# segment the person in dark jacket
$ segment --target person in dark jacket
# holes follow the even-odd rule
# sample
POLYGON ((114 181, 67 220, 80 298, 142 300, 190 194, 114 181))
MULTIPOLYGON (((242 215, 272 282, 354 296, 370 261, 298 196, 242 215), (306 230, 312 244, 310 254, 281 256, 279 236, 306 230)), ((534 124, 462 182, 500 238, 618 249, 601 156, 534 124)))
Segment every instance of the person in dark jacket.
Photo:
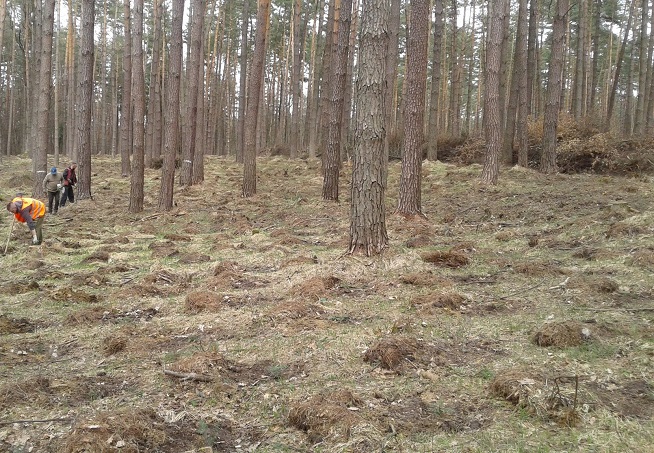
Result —
POLYGON ((15 197, 12 201, 7 204, 7 210, 12 213, 19 222, 26 223, 32 235, 32 244, 37 245, 42 244, 42 226, 46 211, 45 204, 38 200, 26 197, 15 197))
POLYGON ((63 176, 57 172, 56 167, 52 167, 50 173, 46 175, 43 181, 43 189, 48 197, 48 214, 57 214, 60 200, 59 197, 59 193, 62 186, 63 176), (53 201, 54 203, 54 210, 53 207, 53 201))
POLYGON ((77 166, 76 162, 72 162, 63 172, 63 185, 64 191, 61 197, 60 207, 64 207, 67 201, 74 204, 74 190, 73 190, 77 183, 77 178, 75 170, 76 170, 77 166))

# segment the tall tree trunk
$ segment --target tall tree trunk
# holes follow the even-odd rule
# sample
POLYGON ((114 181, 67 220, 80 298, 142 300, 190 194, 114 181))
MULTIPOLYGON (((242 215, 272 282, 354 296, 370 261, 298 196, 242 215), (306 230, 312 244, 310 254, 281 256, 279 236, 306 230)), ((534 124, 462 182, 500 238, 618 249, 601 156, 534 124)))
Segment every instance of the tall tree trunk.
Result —
POLYGON ((587 78, 586 57, 586 43, 588 7, 587 0, 579 0, 579 14, 577 28, 577 41, 574 80, 574 95, 572 100, 574 118, 578 121, 585 115, 584 107, 586 103, 586 82, 587 78))
POLYGON ((302 17, 302 0, 295 0, 293 7, 292 36, 293 41, 292 45, 293 49, 292 78, 292 103, 291 122, 290 145, 290 157, 295 158, 299 155, 300 135, 300 109, 302 66, 303 61, 302 56, 302 39, 303 33, 300 25, 302 17))
POLYGON ((166 99, 164 138, 164 148, 160 194, 158 210, 169 211, 173 206, 173 196, 176 154, 179 142, 179 117, 180 91, 183 47, 182 31, 184 11, 184 0, 172 0, 172 19, 170 43, 170 55, 168 69, 168 77, 165 82, 166 92, 165 101, 166 99))
MULTIPOLYGON (((62 72, 60 66, 60 47, 58 44, 58 37, 61 30, 61 0, 57 0, 57 5, 56 38, 54 39, 55 45, 55 75, 57 82, 54 86, 54 166, 59 167, 60 143, 60 128, 59 117, 60 109, 59 98, 62 72)), ((0 31, 0 44, 2 41, 2 34, 0 31)), ((3 20, 0 16, 0 21, 3 20)), ((5 0, 0 0, 1 2, 5 0)))
POLYGON ((526 74, 526 57, 527 41, 526 43, 527 31, 526 29, 527 21, 526 1, 520 1, 519 6, 517 29, 514 50, 513 67, 511 79, 508 105, 506 111, 506 117, 502 148, 502 162, 507 165, 512 165, 513 161, 514 141, 516 137, 517 127, 517 123, 521 120, 517 116, 519 103, 522 95, 520 91, 521 85, 522 73, 526 74))
POLYGON ((310 73, 307 104, 308 105, 307 120, 308 152, 311 159, 315 158, 317 153, 318 128, 317 126, 318 111, 322 73, 322 59, 318 57, 319 50, 318 49, 323 23, 324 0, 318 0, 316 3, 316 11, 314 28, 312 34, 311 50, 310 73))
POLYGON ((434 6, 435 20, 433 28, 434 34, 433 45, 431 85, 429 111, 428 145, 427 158, 431 161, 436 161, 438 157, 437 144, 439 128, 440 98, 440 90, 442 66, 441 63, 443 30, 444 25, 443 14, 443 0, 434 0, 434 6))
POLYGON ((652 68, 652 63, 654 56, 654 8, 650 15, 650 30, 652 30, 649 37, 648 44, 647 61, 646 84, 645 91, 646 95, 645 110, 645 132, 649 133, 650 132, 654 115, 654 68, 652 68))
POLYGON ((144 205, 144 163, 145 141, 145 94, 144 71, 143 42, 143 0, 134 0, 132 44, 132 72, 133 94, 133 157, 130 190, 129 213, 137 213, 143 211, 144 205))
POLYGON ((500 106, 501 75, 503 28, 503 18, 505 11, 505 3, 509 0, 492 0, 489 4, 489 27, 486 57, 485 93, 484 124, 486 144, 486 153, 481 177, 481 181, 486 184, 496 184, 499 176, 499 163, 502 142, 500 106))
POLYGON ((131 95, 132 81, 131 30, 130 19, 130 0, 123 0, 124 4, 124 38, 123 61, 123 93, 122 97, 120 122, 121 128, 121 175, 126 178, 129 174, 130 168, 130 155, 132 147, 132 108, 131 104, 132 94, 131 95))
POLYGON ((615 98, 620 77, 621 68, 623 63, 625 52, 632 21, 634 10, 636 0, 632 0, 629 12, 627 23, 624 32, 623 40, 616 61, 616 66, 611 89, 609 94, 607 112, 605 122, 605 128, 610 130, 610 125, 615 102, 615 98))
POLYGON ((192 185, 192 178, 193 162, 196 157, 195 153, 196 149, 197 115, 198 105, 198 90, 200 71, 200 65, 203 60, 202 35, 203 37, 203 23, 205 7, 205 0, 191 0, 191 7, 192 13, 190 33, 191 33, 190 52, 190 63, 187 71, 188 86, 187 90, 188 94, 187 100, 188 106, 188 125, 186 137, 186 142, 183 148, 183 156, 180 174, 180 181, 181 185, 192 185))
MULTIPOLYGON (((388 20, 388 49, 386 53, 385 72, 385 81, 384 120, 386 133, 385 136, 385 162, 388 162, 391 143, 388 141, 392 139, 397 143, 398 126, 397 121, 397 106, 395 101, 395 97, 397 89, 397 81, 399 46, 399 37, 401 18, 401 0, 390 0, 390 10, 388 20)), ((399 158, 401 153, 400 150, 393 150, 399 158)), ((387 164, 383 167, 386 171, 387 164)))
POLYGON ((78 199, 91 198, 91 140, 93 97, 93 79, 94 41, 95 0, 82 0, 82 6, 80 48, 81 53, 80 58, 79 93, 78 109, 79 113, 78 136, 79 148, 79 180, 78 199))
POLYGON ((452 30, 450 45, 450 79, 449 106, 449 113, 448 130, 453 137, 460 137, 460 116, 459 107, 460 99, 457 97, 460 92, 461 74, 458 50, 459 33, 457 21, 458 17, 457 0, 452 0, 450 14, 450 19, 452 30))
POLYGON ((385 95, 383 86, 386 82, 385 67, 385 56, 388 36, 385 29, 387 22, 388 8, 386 0, 362 0, 360 47, 357 78, 356 83, 357 114, 355 118, 355 146, 352 169, 349 253, 362 253, 368 256, 381 253, 388 244, 388 238, 385 221, 385 201, 384 168, 386 164, 384 155, 385 139, 384 107, 385 95))
POLYGON ((514 64, 520 68, 517 75, 518 79, 518 88, 519 94, 516 131, 516 137, 518 145, 518 165, 526 168, 528 165, 528 149, 527 118, 529 114, 529 103, 528 80, 527 68, 528 52, 528 0, 519 0, 518 24, 516 60, 514 64))
POLYGON ((50 127, 49 118, 51 89, 52 85, 51 74, 52 51, 54 18, 55 0, 46 0, 43 5, 42 33, 40 51, 41 49, 41 66, 39 72, 39 82, 38 103, 37 112, 38 112, 36 149, 33 157, 35 170, 33 192, 34 196, 40 197, 44 195, 42 186, 42 182, 46 175, 47 169, 47 153, 50 134, 49 135, 50 127))
POLYGON ((423 215, 421 207, 421 172, 424 141, 424 123, 427 63, 427 55, 429 35, 429 0, 411 0, 410 27, 408 31, 406 89, 407 95, 404 112, 404 152, 400 182, 397 213, 406 216, 423 215))
POLYGON ((192 180, 191 182, 193 185, 201 183, 204 179, 204 156, 206 153, 206 147, 205 140, 206 136, 205 109, 205 86, 203 82, 204 80, 204 64, 200 64, 198 70, 198 75, 199 81, 197 89, 198 91, 197 106, 198 110, 197 115, 196 142, 196 146, 195 157, 193 161, 192 180))
POLYGON ((249 12, 250 0, 243 0, 243 8, 241 30, 241 34, 240 65, 239 70, 240 74, 239 89, 239 108, 237 127, 238 144, 237 148, 236 157, 237 162, 243 162, 243 157, 245 153, 245 122, 247 83, 247 66, 248 44, 247 32, 249 25, 249 12))
MULTIPOLYGON (((2 55, 4 39, 4 27, 6 12, 6 0, 0 0, 0 56, 2 55)), ((2 130, 0 127, 0 144, 4 144, 2 130)), ((9 93, 9 83, 7 83, 6 88, 6 92, 9 93)), ((2 155, 2 145, 0 145, 0 160, 2 155)), ((9 74, 7 71, 7 82, 8 80, 9 74)), ((10 125, 7 129, 8 132, 10 125)))
MULTIPOLYGON (((502 16, 502 40, 500 66, 500 91, 499 89, 500 122, 501 128, 504 129, 506 122, 506 114, 508 94, 510 86, 510 73, 511 66, 510 62, 511 54, 511 47, 510 38, 511 34, 509 1, 503 2, 504 8, 502 16)), ((505 162, 510 165, 508 158, 505 162)))
POLYGON ((107 34, 108 12, 108 2, 104 2, 103 20, 101 38, 101 71, 100 69, 101 83, 100 81, 102 95, 100 107, 101 111, 100 123, 99 127, 100 131, 100 139, 96 149, 97 154, 107 154, 107 134, 109 125, 108 121, 110 104, 109 100, 107 78, 107 72, 105 69, 107 66, 107 34))
POLYGON ((593 14, 593 26, 592 49, 592 53, 594 57, 592 60, 590 96, 589 104, 589 108, 594 114, 597 110, 597 94, 600 78, 598 70, 598 56, 600 47, 601 31, 600 22, 601 24, 601 13, 603 0, 596 0, 592 3, 594 7, 593 14))
MULTIPOLYGON (((8 90, 9 98, 8 104, 9 108, 8 130, 7 135, 7 140, 5 144, 5 150, 7 157, 11 154, 14 124, 14 113, 16 90, 8 90)), ((12 43, 11 62, 9 66, 7 86, 10 86, 9 78, 9 74, 15 74, 16 58, 16 34, 12 32, 12 43)))
POLYGON ((338 201, 341 136, 344 96, 347 71, 352 4, 352 0, 342 0, 336 4, 334 31, 336 35, 332 56, 331 65, 330 88, 328 110, 329 115, 327 145, 323 158, 323 188, 322 195, 324 200, 338 201))
POLYGON ((161 52, 162 18, 163 0, 153 0, 154 26, 154 33, 152 47, 152 59, 150 69, 150 76, 148 106, 147 111, 147 145, 145 163, 146 167, 151 167, 153 161, 157 160, 161 155, 161 60, 161 52))
POLYGON ((248 86, 245 130, 244 169, 242 193, 245 198, 256 195, 256 158, 257 124, 259 109, 259 103, 263 83, 266 39, 270 10, 270 0, 258 0, 257 27, 256 31, 254 56, 250 73, 248 86))
POLYGON ((527 69, 527 101, 529 114, 533 116, 538 116, 537 104, 534 100, 534 90, 537 94, 540 90, 534 88, 537 81, 537 69, 538 65, 537 46, 539 14, 539 6, 540 0, 530 0, 528 34, 527 69))
POLYGON ((635 133, 639 135, 643 134, 645 130, 646 120, 646 116, 647 82, 647 74, 648 68, 651 72, 651 67, 647 65, 648 59, 648 41, 647 37, 648 19, 648 13, 649 1, 643 0, 641 7, 641 25, 639 41, 640 43, 639 62, 638 85, 638 92, 635 119, 635 133))
POLYGON ((557 131, 559 114, 561 102, 563 60, 564 56, 565 36, 567 25, 567 16, 569 8, 569 0, 557 0, 553 26, 551 55, 549 67, 543 132, 543 148, 540 165, 540 171, 544 173, 553 173, 557 172, 556 155, 557 131))

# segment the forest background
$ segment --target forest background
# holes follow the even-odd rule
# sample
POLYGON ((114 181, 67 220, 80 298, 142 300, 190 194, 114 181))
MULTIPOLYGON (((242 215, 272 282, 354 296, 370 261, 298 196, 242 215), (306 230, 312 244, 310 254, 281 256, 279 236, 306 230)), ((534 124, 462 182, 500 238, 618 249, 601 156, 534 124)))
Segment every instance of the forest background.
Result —
POLYGON ((29 247, 27 229, 2 219, 7 237, 0 276, 0 451, 160 451, 650 451, 654 433, 652 169, 654 15, 651 2, 592 1, 391 2, 374 0, 303 3, 209 1, 70 3, 1 0, 2 52, 0 67, 0 199, 31 192, 40 199, 42 173, 75 159, 79 164, 78 201, 45 218, 43 246, 29 247))
MULTIPOLYGON (((143 210, 143 167, 163 166, 158 208, 171 209, 175 164, 179 167, 179 184, 188 185, 203 181, 203 155, 231 155, 244 165, 243 196, 256 194, 256 153, 281 154, 294 158, 322 158, 324 178, 323 198, 337 200, 339 164, 372 148, 355 132, 370 125, 366 118, 381 116, 383 152, 374 151, 374 159, 403 158, 405 162, 398 211, 411 216, 420 212, 419 160, 484 161, 482 181, 496 183, 501 164, 537 167, 545 173, 557 172, 557 147, 581 155, 571 158, 585 170, 598 166, 602 153, 625 154, 623 140, 648 138, 654 126, 653 24, 650 1, 493 1, 341 2, 198 1, 152 2, 5 2, 0 3, 1 72, 0 81, 0 145, 8 155, 26 153, 33 158, 33 194, 40 194, 40 178, 49 169, 48 155, 57 166, 62 152, 80 164, 79 198, 90 197, 91 155, 121 155, 123 175, 131 177, 130 211, 143 210), (579 141, 569 145, 557 132, 559 121, 574 121, 579 141), (367 80, 378 100, 363 95, 366 67, 380 78, 367 80), (381 50, 365 50, 371 40, 380 40, 381 50)), ((649 166, 648 159, 638 159, 631 167, 649 166)))

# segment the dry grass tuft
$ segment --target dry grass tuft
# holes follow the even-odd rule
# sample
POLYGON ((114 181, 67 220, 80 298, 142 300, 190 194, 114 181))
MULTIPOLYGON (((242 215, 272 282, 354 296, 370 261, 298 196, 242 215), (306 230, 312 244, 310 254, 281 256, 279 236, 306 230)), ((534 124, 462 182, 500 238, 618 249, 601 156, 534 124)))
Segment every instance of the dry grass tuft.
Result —
POLYGON ((421 248, 426 247, 432 244, 433 238, 427 235, 420 235, 412 237, 405 242, 405 246, 408 248, 421 248))
POLYGON ((105 319, 105 317, 112 312, 105 307, 95 306, 87 309, 76 310, 67 315, 64 321, 64 324, 72 326, 87 325, 99 323, 105 319))
POLYGON ((102 345, 103 352, 106 356, 110 356, 118 353, 122 351, 126 348, 129 339, 122 335, 120 336, 112 336, 106 337, 103 341, 103 347, 102 345))
POLYGON ((606 238, 631 237, 646 234, 647 232, 647 228, 641 226, 625 222, 616 222, 610 226, 606 234, 606 238))
POLYGON ((318 318, 325 314, 325 309, 321 306, 317 304, 303 301, 292 300, 290 301, 286 301, 271 308, 269 314, 277 318, 282 318, 297 319, 315 317, 313 318, 318 318))
POLYGON ((644 249, 639 249, 632 252, 630 257, 626 261, 628 264, 641 267, 649 267, 654 266, 654 249, 650 248, 642 248, 644 249))
POLYGON ((433 264, 440 267, 459 268, 468 265, 470 261, 467 255, 459 250, 453 250, 446 251, 436 251, 430 252, 422 256, 423 261, 433 264))
POLYGON ((79 303, 95 303, 99 301, 99 299, 97 295, 89 293, 69 287, 62 287, 57 289, 50 292, 50 298, 56 301, 63 301, 79 303))
POLYGON ((28 401, 33 405, 42 407, 46 406, 49 399, 47 395, 51 393, 50 387, 51 383, 50 379, 41 375, 16 382, 8 382, 0 387, 0 408, 8 409, 14 406, 22 404, 28 401))
POLYGON ((513 265, 514 271, 520 274, 531 277, 539 277, 564 274, 565 273, 560 264, 552 262, 518 262, 513 265))
POLYGON ((581 323, 574 321, 567 321, 563 322, 547 323, 538 330, 533 337, 533 341, 536 345, 546 347, 550 346, 561 347, 577 346, 583 343, 590 334, 584 334, 584 328, 581 323))
POLYGON ((196 314, 202 312, 208 311, 209 312, 215 312, 220 310, 222 306, 222 298, 219 294, 209 291, 195 291, 190 293, 186 296, 184 305, 185 311, 196 314))
POLYGON ((110 258, 110 254, 106 251, 101 250, 92 253, 83 260, 83 262, 87 263, 100 262, 107 262, 110 258))
POLYGON ((464 305, 467 299, 463 296, 455 292, 447 292, 443 293, 436 293, 419 296, 411 300, 411 305, 421 310, 429 310, 433 308, 443 308, 456 311, 460 310, 462 305, 464 305))
POLYGON ((0 334, 3 335, 33 332, 36 330, 36 325, 29 320, 25 318, 13 318, 4 314, 0 314, 0 334))
POLYGON ((290 289, 289 294, 295 296, 301 296, 308 299, 317 300, 326 295, 328 291, 336 287, 341 280, 334 276, 324 277, 320 277, 316 276, 308 279, 300 283, 295 285, 290 289))
POLYGON ((324 395, 317 395, 291 406, 288 417, 288 424, 306 432, 312 445, 328 439, 332 441, 348 441, 352 428, 358 420, 352 409, 356 410, 363 405, 363 401, 349 390, 343 389, 324 395))
POLYGON ((382 368, 394 371, 401 371, 407 363, 413 361, 419 349, 419 342, 414 338, 404 338, 392 338, 382 339, 367 350, 364 354, 363 358, 364 362, 379 364, 382 368))
POLYGON ((223 354, 213 351, 208 351, 206 352, 200 352, 180 359, 167 366, 168 369, 183 373, 191 373, 207 375, 207 374, 218 373, 223 370, 227 369, 231 367, 229 361, 225 358, 223 354))
POLYGON ((77 422, 71 434, 63 439, 57 450, 63 453, 80 453, 84 452, 105 453, 119 451, 125 453, 134 453, 146 451, 180 451, 191 450, 202 445, 200 437, 196 434, 194 429, 186 423, 170 424, 158 416, 153 409, 145 408, 130 408, 102 414, 94 420, 86 420, 77 422))
POLYGON ((426 272, 410 273, 400 276, 399 281, 402 283, 417 286, 440 287, 447 288, 452 287, 453 283, 451 280, 442 277, 434 274, 430 271, 426 272))

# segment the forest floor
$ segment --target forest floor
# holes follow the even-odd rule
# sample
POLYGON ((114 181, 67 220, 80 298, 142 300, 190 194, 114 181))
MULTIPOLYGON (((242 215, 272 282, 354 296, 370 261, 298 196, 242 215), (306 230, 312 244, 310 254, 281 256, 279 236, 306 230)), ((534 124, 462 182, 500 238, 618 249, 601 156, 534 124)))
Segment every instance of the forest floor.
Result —
MULTIPOLYGON (((650 452, 654 443, 654 178, 585 174, 547 176, 521 168, 504 169, 496 186, 479 185, 480 166, 424 162, 422 183, 425 220, 407 220, 394 214, 401 164, 390 163, 387 218, 390 245, 381 257, 348 256, 350 167, 341 171, 341 203, 322 202, 320 162, 271 157, 258 159, 258 194, 250 199, 240 198, 242 168, 227 158, 207 157, 204 184, 175 190, 176 207, 168 213, 156 212, 160 171, 146 170, 145 212, 128 214, 129 179, 120 177, 120 160, 93 156, 93 199, 81 200, 44 220, 44 245, 32 247, 26 226, 16 224, 0 264, 0 452, 184 452, 289 451, 500 452, 537 451, 650 452)), ((31 192, 30 160, 24 157, 5 157, 0 171, 3 249, 12 225, 4 205, 17 191, 31 192)))

